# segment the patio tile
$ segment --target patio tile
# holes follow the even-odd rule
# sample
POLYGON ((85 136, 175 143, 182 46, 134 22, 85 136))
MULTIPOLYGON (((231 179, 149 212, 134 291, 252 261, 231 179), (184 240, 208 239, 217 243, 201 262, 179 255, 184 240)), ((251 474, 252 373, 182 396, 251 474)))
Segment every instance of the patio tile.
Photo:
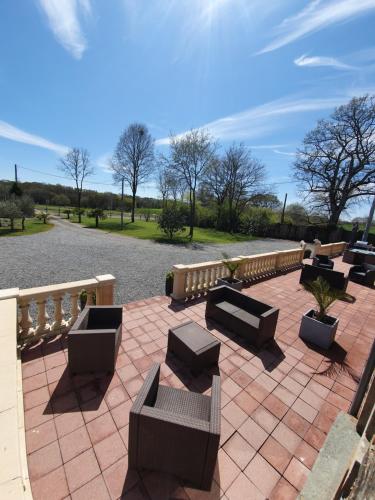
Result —
POLYGON ((268 436, 267 432, 262 429, 250 416, 242 425, 239 429, 239 432, 254 449, 257 450, 260 448, 268 436))
POLYGON ((78 405, 78 401, 76 396, 74 392, 70 392, 64 395, 55 398, 51 398, 51 403, 53 410, 54 414, 59 414, 67 412, 77 407, 78 405))
POLYGON ((218 455, 214 476, 215 481, 220 485, 221 489, 225 492, 241 472, 239 468, 223 449, 220 449, 218 455))
POLYGON ((311 446, 305 441, 302 441, 294 453, 295 457, 307 467, 311 469, 318 455, 318 452, 311 446))
POLYGON ((115 408, 111 409, 111 414, 116 425, 118 429, 120 429, 125 426, 129 423, 129 413, 131 408, 133 404, 133 402, 129 399, 130 400, 126 401, 115 408))
POLYGON ((93 420, 87 424, 87 429, 91 439, 92 443, 95 444, 117 431, 115 424, 110 413, 108 412, 103 415, 93 420))
POLYGON ((292 458, 292 459, 284 474, 284 476, 296 489, 300 491, 303 487, 309 473, 309 469, 298 460, 296 458, 292 458))
POLYGON ((246 392, 247 391, 241 391, 234 399, 234 400, 239 407, 249 416, 253 413, 254 410, 258 407, 260 403, 246 392))
POLYGON ((249 384, 245 389, 247 393, 251 395, 254 398, 260 403, 262 403, 265 398, 269 395, 269 391, 266 389, 255 380, 249 384))
POLYGON ((132 397, 136 395, 139 391, 142 386, 144 381, 142 377, 139 375, 124 383, 125 388, 128 394, 132 397))
POLYGON ((23 382, 23 387, 22 385, 23 393, 25 394, 31 391, 38 389, 47 385, 47 380, 45 372, 42 372, 26 379, 23 382))
POLYGON ((295 451, 302 439, 294 432, 290 429, 281 421, 272 433, 272 437, 275 439, 291 453, 295 451))
POLYGON ((50 420, 38 426, 25 432, 27 453, 31 453, 49 444, 57 439, 57 435, 55 427, 53 420, 50 420))
POLYGON ((110 409, 112 409, 130 399, 130 397, 123 386, 122 385, 118 385, 110 390, 106 395, 105 398, 107 405, 110 409))
POLYGON ((315 393, 309 389, 305 387, 301 393, 299 397, 308 404, 317 410, 319 410, 324 402, 324 399, 323 399, 315 393))
POLYGON ((295 500, 298 495, 298 491, 287 481, 283 478, 281 478, 274 489, 271 493, 269 500, 295 500))
POLYGON ((108 407, 103 397, 98 395, 98 397, 80 405, 82 411, 82 415, 84 420, 86 424, 91 421, 104 414, 108 411, 108 407))
POLYGON ((227 491, 226 494, 226 498, 229 500, 242 500, 246 499, 257 500, 265 500, 265 497, 256 487, 244 474, 240 474, 227 491))
POLYGON ((298 398, 294 403, 292 406, 292 409, 301 416, 311 423, 313 422, 316 417, 318 413, 318 411, 314 408, 306 403, 302 399, 298 398))
POLYGON ((230 401, 222 410, 222 414, 234 428, 240 427, 242 423, 246 420, 248 416, 234 401, 230 401))
POLYGON ((22 374, 24 379, 31 377, 37 374, 45 372, 45 368, 44 361, 43 359, 38 359, 22 365, 22 374))
POLYGON ((232 398, 233 398, 238 394, 240 393, 242 389, 239 385, 229 378, 227 378, 221 385, 221 389, 225 392, 232 398))
POLYGON ((304 440, 313 447, 317 450, 320 451, 320 450, 324 444, 327 435, 318 428, 314 426, 310 426, 309 430, 305 433, 304 440))
POLYGON ((71 496, 72 500, 109 500, 110 496, 104 481, 103 476, 99 475, 74 492, 73 492, 71 496))
POLYGON ((252 483, 268 498, 269 495, 276 485, 281 476, 260 454, 256 454, 255 456, 245 470, 245 473, 252 483))
POLYGON ((95 453, 101 469, 102 471, 104 470, 124 456, 127 452, 126 448, 122 440, 117 432, 102 440, 98 443, 94 445, 95 453))
POLYGON ((53 418, 52 410, 49 404, 42 403, 41 405, 36 406, 31 409, 25 411, 25 429, 27 430, 40 425, 53 418))
POLYGON ((243 389, 249 385, 249 383, 253 381, 253 379, 246 373, 243 370, 239 369, 238 370, 233 373, 232 372, 231 378, 243 389))
POLYGON ((275 416, 279 419, 282 419, 285 414, 286 414, 288 410, 288 406, 283 403, 278 397, 273 394, 271 394, 263 401, 262 405, 266 408, 275 416))
POLYGON ((59 467, 40 478, 32 482, 32 494, 34 500, 62 500, 68 497, 69 493, 68 485, 66 480, 65 471, 63 467, 59 467))
POLYGON ((140 479, 138 473, 135 471, 128 471, 128 457, 124 455, 124 457, 108 468, 103 472, 103 477, 112 500, 116 500, 120 498, 124 493, 128 491, 136 485, 140 479))
POLYGON ((258 452, 281 474, 283 474, 291 459, 293 455, 283 446, 275 439, 270 435, 258 452))
POLYGON ((94 453, 92 449, 89 449, 75 458, 65 464, 64 465, 67 480, 70 492, 73 492, 90 481, 100 473, 100 469, 94 453))
POLYGON ((293 404, 296 399, 296 396, 290 391, 284 387, 280 385, 276 387, 277 388, 273 391, 273 395, 279 398, 285 405, 289 407, 293 404))
POLYGON ((25 410, 28 410, 37 406, 41 405, 42 403, 46 403, 49 401, 50 397, 49 393, 48 388, 44 386, 44 387, 32 391, 25 394, 24 395, 24 406, 25 410))
POLYGON ((59 438, 85 425, 85 423, 79 408, 77 408, 68 413, 63 413, 59 415, 55 418, 55 424, 57 432, 59 438))
POLYGON ((62 465, 62 461, 59 446, 57 441, 54 442, 28 455, 28 461, 29 475, 31 480, 40 478, 62 465))
POLYGON ((250 446, 250 444, 236 431, 229 440, 225 444, 223 448, 230 457, 236 464, 242 471, 254 456, 256 452, 256 450, 250 446))
POLYGON ((289 410, 282 420, 282 422, 286 425, 293 431, 301 437, 305 437, 304 436, 310 427, 310 423, 293 410, 289 408, 289 410))
POLYGON ((264 430, 270 434, 274 429, 279 422, 279 420, 261 405, 252 413, 252 419, 260 425, 264 430))
POLYGON ((65 463, 71 460, 80 454, 88 449, 92 446, 89 436, 85 427, 81 427, 70 433, 66 435, 60 439, 59 444, 64 464, 65 463))

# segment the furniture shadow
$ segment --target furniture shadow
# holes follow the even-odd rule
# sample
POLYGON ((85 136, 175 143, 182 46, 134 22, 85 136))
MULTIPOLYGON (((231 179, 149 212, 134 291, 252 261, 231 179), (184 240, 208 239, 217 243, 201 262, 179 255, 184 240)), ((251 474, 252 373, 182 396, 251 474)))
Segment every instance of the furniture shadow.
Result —
POLYGON ((114 374, 103 373, 89 374, 71 376, 68 367, 67 365, 52 393, 43 414, 57 414, 70 413, 84 411, 96 411, 100 407, 114 374))
POLYGON ((201 373, 194 374, 188 369, 184 363, 171 353, 167 353, 165 361, 166 364, 189 391, 194 392, 203 393, 212 387, 212 375, 220 375, 219 367, 215 365, 202 371, 201 373))
POLYGON ((27 362, 35 360, 42 357, 46 355, 53 354, 57 353, 64 350, 65 344, 65 336, 57 335, 57 336, 46 338, 40 339, 37 343, 29 344, 25 346, 21 349, 21 354, 22 362, 27 362))

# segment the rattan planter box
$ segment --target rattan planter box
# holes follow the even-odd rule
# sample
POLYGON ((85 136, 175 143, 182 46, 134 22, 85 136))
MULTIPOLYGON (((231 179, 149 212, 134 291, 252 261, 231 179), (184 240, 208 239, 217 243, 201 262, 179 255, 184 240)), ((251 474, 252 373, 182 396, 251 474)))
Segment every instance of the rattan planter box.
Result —
POLYGON ((114 373, 118 351, 122 338, 122 306, 87 306, 79 316, 68 334, 68 361, 70 374, 108 372, 114 373))

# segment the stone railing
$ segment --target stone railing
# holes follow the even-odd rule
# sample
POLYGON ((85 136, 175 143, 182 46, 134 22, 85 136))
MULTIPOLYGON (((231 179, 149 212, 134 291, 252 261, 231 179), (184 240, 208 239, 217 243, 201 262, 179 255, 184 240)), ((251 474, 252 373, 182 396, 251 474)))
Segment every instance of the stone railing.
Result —
MULTIPOLYGON (((176 300, 180 300, 189 297, 193 297, 204 293, 210 288, 216 285, 216 279, 228 276, 229 272, 222 261, 212 261, 197 264, 185 265, 179 264, 173 266, 172 270, 174 274, 173 289, 172 297, 176 300)), ((255 279, 272 275, 285 270, 295 269, 301 265, 304 256, 305 244, 300 247, 295 249, 248 256, 241 256, 229 259, 232 262, 239 262, 240 265, 236 272, 236 277, 248 281, 255 279)))
POLYGON ((110 274, 98 276, 92 279, 18 290, 17 299, 19 308, 18 339, 20 344, 33 342, 42 337, 53 336, 68 331, 77 318, 80 311, 79 297, 83 289, 87 294, 87 305, 93 304, 95 296, 96 305, 113 305, 114 286, 116 279, 110 274), (63 308, 63 304, 67 305, 65 312, 63 308))
POLYGON ((343 253, 346 247, 347 243, 343 241, 342 242, 338 242, 327 244, 322 245, 319 240, 314 240, 314 247, 312 252, 311 257, 313 257, 318 254, 321 255, 327 255, 328 257, 332 257, 340 255, 343 253))
POLYGON ((21 362, 17 346, 17 303, 18 289, 0 290, 0 444, 0 499, 9 499, 32 500, 32 496, 28 474, 25 438, 21 362))

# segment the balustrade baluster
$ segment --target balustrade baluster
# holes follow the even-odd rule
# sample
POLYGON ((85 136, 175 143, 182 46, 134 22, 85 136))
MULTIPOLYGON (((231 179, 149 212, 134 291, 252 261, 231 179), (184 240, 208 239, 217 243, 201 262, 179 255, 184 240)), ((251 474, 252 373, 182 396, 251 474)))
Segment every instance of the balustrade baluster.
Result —
POLYGON ((20 320, 19 325, 20 329, 19 334, 22 339, 26 339, 29 335, 33 333, 32 330, 32 320, 29 309, 29 305, 30 305, 28 301, 22 301, 21 299, 19 306, 21 315, 20 316, 20 320))
POLYGON ((63 297, 60 293, 59 295, 53 295, 54 309, 54 320, 52 324, 51 328, 54 332, 59 331, 61 330, 64 325, 64 315, 65 313, 62 306, 63 297))
POLYGON ((78 292, 74 292, 70 294, 71 308, 71 316, 69 320, 69 325, 72 326, 76 320, 78 316, 79 312, 78 301, 78 296, 79 296, 78 292))
POLYGON ((38 299, 36 302, 38 311, 37 318, 37 324, 35 330, 35 335, 39 336, 49 331, 50 328, 48 324, 49 316, 46 310, 46 305, 47 299, 43 298, 45 299, 38 299))

